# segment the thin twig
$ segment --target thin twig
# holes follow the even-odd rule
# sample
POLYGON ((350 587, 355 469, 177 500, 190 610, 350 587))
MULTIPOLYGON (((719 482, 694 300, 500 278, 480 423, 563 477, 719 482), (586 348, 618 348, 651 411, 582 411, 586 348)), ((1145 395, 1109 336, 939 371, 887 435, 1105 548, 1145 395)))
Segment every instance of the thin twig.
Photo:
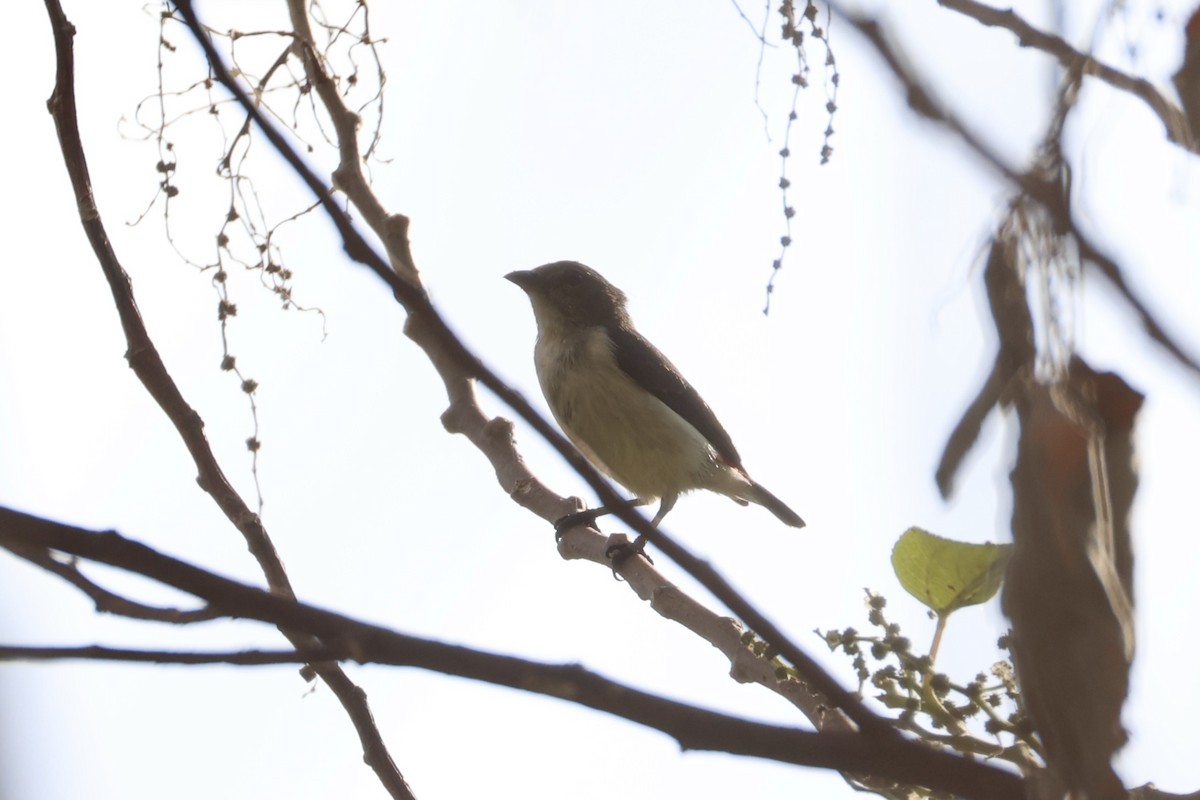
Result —
POLYGON ((74 561, 65 562, 55 559, 51 553, 44 549, 24 550, 12 549, 14 554, 47 571, 58 576, 78 588, 92 600, 98 611, 130 618, 174 624, 186 624, 214 620, 224 615, 220 612, 207 607, 187 610, 167 607, 152 606, 134 601, 103 588, 82 574, 74 561))

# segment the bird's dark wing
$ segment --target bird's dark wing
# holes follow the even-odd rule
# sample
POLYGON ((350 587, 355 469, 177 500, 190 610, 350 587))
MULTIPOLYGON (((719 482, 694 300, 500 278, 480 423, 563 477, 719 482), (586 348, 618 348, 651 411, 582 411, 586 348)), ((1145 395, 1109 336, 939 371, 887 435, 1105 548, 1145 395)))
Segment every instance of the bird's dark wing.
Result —
POLYGON ((614 355, 618 365, 633 381, 648 391, 695 428, 712 446, 722 461, 737 469, 741 469, 740 457, 729 436, 708 405, 665 356, 637 332, 623 327, 612 326, 607 331, 614 346, 614 355))

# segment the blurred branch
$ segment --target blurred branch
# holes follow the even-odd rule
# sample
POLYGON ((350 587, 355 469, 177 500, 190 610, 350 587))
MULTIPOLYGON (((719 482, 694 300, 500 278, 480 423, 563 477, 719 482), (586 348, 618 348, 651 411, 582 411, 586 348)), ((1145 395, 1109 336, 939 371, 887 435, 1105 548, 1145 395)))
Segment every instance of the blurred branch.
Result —
POLYGON ((1036 49, 1055 58, 1064 69, 1093 76, 1119 90, 1124 91, 1142 100, 1162 121, 1169 141, 1192 150, 1197 150, 1197 143, 1192 140, 1184 112, 1159 92, 1152 83, 1142 78, 1136 78, 1098 61, 1093 57, 1077 50, 1059 36, 1039 30, 1010 9, 999 9, 971 0, 938 0, 939 5, 967 16, 986 26, 1003 28, 1014 34, 1021 46, 1036 49))
POLYGON ((1026 300, 1025 288, 1021 283, 1016 247, 1010 224, 1006 223, 991 243, 984 273, 984 283, 993 321, 999 334, 999 346, 987 379, 965 411, 948 439, 936 472, 936 481, 942 496, 947 499, 952 493, 954 479, 963 459, 976 442, 985 419, 994 407, 1003 403, 1013 381, 1025 370, 1032 370, 1035 356, 1033 326, 1026 300))
MULTIPOLYGON (((1016 401, 1021 431, 1017 463, 1012 474, 1014 555, 1008 567, 1003 606, 1013 623, 1013 652, 1021 689, 1047 757, 1048 769, 1030 776, 1030 796, 1127 797, 1110 761, 1127 739, 1119 718, 1128 689, 1128 667, 1133 654, 1132 553, 1126 517, 1137 485, 1130 431, 1142 398, 1115 375, 1097 375, 1073 354, 1069 341, 1063 341, 1046 298, 1043 362, 1054 370, 1050 388, 1035 379, 1039 353, 1024 277, 1034 260, 1046 276, 1074 242, 1076 259, 1102 273, 1137 313, 1147 334, 1195 376, 1200 365, 1177 345, 1128 286, 1118 265, 1097 247, 1076 222, 1071 205, 1071 168, 1061 153, 1062 131, 1084 76, 1093 73, 1115 81, 1115 72, 1070 49, 1058 37, 1027 38, 1036 32, 1011 12, 998 12, 969 0, 940 0, 944 6, 981 15, 990 24, 1019 28, 1022 45, 1054 47, 1065 69, 1053 122, 1033 163, 1019 173, 949 111, 938 104, 874 20, 850 14, 849 20, 872 44, 904 87, 913 110, 945 127, 1019 190, 993 240, 984 279, 1000 344, 990 376, 952 433, 937 472, 939 488, 948 496, 954 475, 992 406, 1016 401), (1033 246, 1035 258, 1021 257, 1021 248, 1033 246)), ((1162 115, 1172 141, 1194 146, 1181 115, 1150 88, 1121 75, 1127 90, 1147 89, 1151 96, 1140 95, 1162 115)), ((1067 281, 1079 274, 1067 268, 1067 281)))
MULTIPOLYGON (((126 356, 136 375, 176 428, 199 471, 198 482, 242 534, 273 591, 285 596, 295 597, 290 582, 265 527, 227 480, 205 437, 201 416, 187 403, 166 368, 147 331, 135 301, 130 280, 111 245, 98 210, 78 126, 74 89, 73 27, 57 0, 45 0, 55 39, 56 57, 56 82, 48 105, 56 126, 64 160, 76 199, 82 224, 110 288, 128 344, 126 356)), ((314 664, 313 667, 340 700, 354 724, 364 748, 364 757, 396 799, 414 797, 392 762, 370 712, 365 693, 348 678, 336 664, 314 664)), ((293 639, 293 644, 302 647, 311 643, 293 639)))
POLYGON ((947 442, 936 473, 937 486, 945 498, 952 494, 954 474, 975 442, 984 420, 993 407, 1011 401, 1013 382, 1024 370, 1032 374, 1037 356, 1033 323, 1022 277, 1035 265, 1025 263, 1021 256, 1023 239, 1043 240, 1043 247, 1053 248, 1055 243, 1044 240, 1072 237, 1080 260, 1091 264, 1113 284, 1138 315, 1149 336, 1195 373, 1199 369, 1194 359, 1181 350, 1144 305, 1129 289, 1119 267, 1091 243, 1075 224, 1070 211, 1071 171, 1061 152, 1062 135, 1069 112, 1074 105, 1083 76, 1081 60, 1063 76, 1054 114, 1030 174, 1044 176, 1041 192, 1024 191, 1010 202, 1008 213, 991 241, 984 279, 990 310, 1000 341, 991 372, 974 400, 969 404, 947 442))
POLYGON ((1196 376, 1200 378, 1200 362, 1182 349, 1166 331, 1147 307, 1132 291, 1117 264, 1098 247, 1077 225, 1070 209, 1069 183, 1062 182, 1057 174, 1046 176, 1034 171, 1019 171, 1007 164, 1001 156, 974 133, 954 114, 935 100, 901 54, 894 47, 877 21, 864 15, 842 11, 842 16, 871 43, 906 91, 910 107, 919 114, 946 127, 975 154, 1032 200, 1041 205, 1059 230, 1069 234, 1076 242, 1082 259, 1096 268, 1111 284, 1136 313, 1147 335, 1175 358, 1178 363, 1196 376))
MULTIPOLYGON (((983 386, 964 412, 946 444, 935 477, 942 496, 947 499, 952 493, 954 479, 963 459, 976 442, 984 421, 994 407, 1010 403, 1013 398, 1012 384, 1021 374, 1033 374, 1037 355, 1036 340, 1024 279, 1031 266, 1022 260, 1023 245, 1027 239, 1060 238, 1060 232, 1040 235, 1031 231, 1044 216, 1026 194, 1022 194, 1013 199, 991 242, 983 276, 989 310, 1000 341, 993 365, 983 386)), ((1054 116, 1043 139, 1037 169, 1043 175, 1070 175, 1061 154, 1061 137, 1069 111, 1074 106, 1082 76, 1077 72, 1068 72, 1060 87, 1054 116)))
POLYGON ((879 22, 873 18, 862 14, 843 11, 842 15, 875 49, 893 75, 901 84, 905 92, 908 105, 920 115, 947 128, 980 158, 1006 179, 1030 194, 1043 194, 1045 190, 1037 181, 1010 166, 989 146, 985 143, 953 113, 932 96, 923 80, 916 76, 907 58, 895 48, 879 22))
POLYGON ((805 681, 848 715, 860 729, 882 739, 899 738, 898 732, 847 690, 706 564, 649 524, 645 517, 632 510, 595 468, 517 392, 512 389, 462 344, 432 305, 421 283, 408 243, 408 217, 387 213, 374 195, 362 171, 356 136, 358 117, 345 104, 322 65, 312 43, 303 0, 288 0, 298 37, 297 46, 314 88, 325 104, 339 136, 340 163, 334 172, 335 185, 357 206, 370 227, 383 241, 394 268, 366 241, 332 197, 331 189, 322 182, 231 74, 197 18, 191 0, 176 0, 175 5, 203 50, 215 77, 235 96, 277 150, 317 198, 340 234, 346 254, 384 280, 409 315, 404 332, 427 353, 445 384, 450 404, 442 419, 449 431, 462 433, 491 459, 502 487, 517 501, 552 522, 574 509, 548 490, 528 471, 512 443, 510 423, 487 419, 475 400, 472 379, 480 381, 532 426, 599 495, 601 502, 695 578, 799 671, 805 681))
POLYGON ((1163 791, 1158 789, 1152 784, 1146 784, 1146 785, 1129 790, 1129 796, 1130 800, 1200 800, 1200 791, 1187 794, 1177 794, 1163 791))
POLYGON ((1050 773, 1071 797, 1123 798, 1127 794, 1110 762, 1128 738, 1121 724, 1121 710, 1127 694, 1134 643, 1131 549, 1125 517, 1137 487, 1130 433, 1144 398, 1113 373, 1096 373, 1077 356, 1059 381, 1049 386, 1028 379, 1015 399, 1020 426, 1017 461, 1011 474, 1013 493, 1012 527, 1014 544, 1002 596, 1002 609, 1012 621, 1013 655, 1021 690, 1044 748, 1050 773), (1128 485, 1121 492, 1128 502, 1113 504, 1112 477, 1128 485))
POLYGON ((1117 292, 1132 308, 1148 336, 1161 346, 1183 366, 1195 375, 1200 376, 1200 365, 1194 357, 1184 351, 1166 331, 1146 305, 1135 295, 1125 279, 1123 272, 1115 262, 1093 244, 1090 238, 1079 232, 1072 220, 1071 227, 1078 245, 1081 257, 1084 261, 1092 264, 1112 285, 1117 292))
MULTIPOLYGON (((555 697, 627 719, 672 735, 684 749, 712 750, 771 759, 779 762, 878 775, 975 800, 1019 800, 1024 797, 1021 778, 1009 772, 897 737, 881 738, 859 733, 819 733, 749 721, 655 696, 609 680, 574 665, 549 665, 418 638, 366 623, 224 578, 125 538, 114 532, 92 532, 0 507, 0 546, 8 548, 47 548, 136 573, 198 597, 231 616, 262 621, 334 644, 318 652, 323 656, 341 651, 356 661, 416 667, 555 697)), ((46 648, 19 648, 6 651, 17 657, 49 653, 46 648)), ((296 660, 317 655, 313 653, 295 653, 296 660)), ((69 648, 79 654, 89 649, 69 648)))

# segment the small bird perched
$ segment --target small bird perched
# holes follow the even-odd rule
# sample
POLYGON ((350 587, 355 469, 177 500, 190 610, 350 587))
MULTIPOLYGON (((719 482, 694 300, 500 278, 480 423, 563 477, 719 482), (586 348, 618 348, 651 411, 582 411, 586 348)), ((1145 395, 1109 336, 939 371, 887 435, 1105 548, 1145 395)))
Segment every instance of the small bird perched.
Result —
MULTIPOLYGON (((576 262, 563 261, 504 276, 525 291, 532 304, 538 331, 534 354, 539 383, 555 419, 569 440, 600 470, 635 494, 638 506, 659 497, 661 503, 651 523, 656 528, 684 492, 703 488, 727 496, 743 506, 753 502, 768 509, 787 525, 799 528, 805 525, 802 518, 748 475, 730 438, 704 400, 665 356, 637 332, 625 308, 626 296, 594 270, 576 262)), ((594 518, 606 509, 582 513, 594 518)))

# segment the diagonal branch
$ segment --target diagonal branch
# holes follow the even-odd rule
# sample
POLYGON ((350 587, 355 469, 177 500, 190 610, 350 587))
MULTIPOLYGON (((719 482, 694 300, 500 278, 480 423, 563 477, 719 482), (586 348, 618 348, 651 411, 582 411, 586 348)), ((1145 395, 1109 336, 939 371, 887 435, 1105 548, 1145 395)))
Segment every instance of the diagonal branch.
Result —
POLYGON ((1200 376, 1200 361, 1183 349, 1170 335, 1140 298, 1133 293, 1116 262, 1104 253, 1078 225, 1070 209, 1069 187, 1058 180, 1016 170, 959 119, 933 98, 902 56, 892 45, 876 20, 861 14, 842 11, 842 16, 873 45, 907 93, 910 107, 919 114, 946 127, 971 150, 1023 193, 1042 206, 1058 228, 1075 239, 1084 261, 1094 266, 1112 285, 1136 313, 1147 335, 1166 350, 1181 365, 1196 376, 1200 376))
MULTIPOLYGON (((387 214, 369 189, 362 173, 356 140, 357 116, 345 106, 315 53, 311 40, 297 43, 314 88, 323 99, 338 131, 341 163, 335 173, 337 187, 348 194, 384 242, 395 269, 374 250, 332 198, 331 190, 320 180, 231 74, 196 16, 192 0, 175 0, 175 4, 198 42, 216 78, 231 92, 318 200, 339 232, 346 254, 372 271, 391 288, 397 300, 409 312, 405 333, 425 350, 444 382, 452 404, 447 414, 474 443, 479 436, 484 453, 496 453, 494 434, 506 428, 487 420, 475 402, 471 379, 479 380, 532 426, 598 494, 602 503, 616 509, 613 513, 654 544, 736 613, 833 705, 843 710, 860 728, 882 739, 900 736, 890 723, 868 709, 861 699, 846 690, 708 566, 649 525, 645 517, 632 510, 598 471, 519 394, 506 384, 461 343, 434 308, 422 286, 407 242, 408 218, 398 214, 387 214)), ((567 510, 515 460, 497 470, 503 483, 505 475, 520 475, 520 480, 505 484, 505 489, 550 521, 562 517, 567 510)), ((293 15, 305 5, 299 0, 288 0, 293 15)))
MULTIPOLYGON (((288 578, 266 529, 225 477, 203 433, 203 422, 197 412, 187 403, 166 368, 147 331, 135 301, 130 280, 111 245, 95 202, 84 149, 78 128, 74 88, 73 27, 57 0, 45 0, 55 39, 56 59, 56 83, 48 105, 56 126, 64 160, 79 209, 82 224, 112 293, 128 346, 126 356, 134 372, 177 429, 199 471, 198 482, 242 534, 265 575, 272 590, 284 596, 294 597, 288 578)), ((396 799, 414 797, 389 755, 373 719, 363 691, 352 682, 336 664, 314 664, 314 668, 338 698, 350 716, 364 748, 364 757, 396 799)), ((301 640, 292 640, 297 647, 309 644, 301 640)))
MULTIPOLYGON (((321 658, 340 653, 357 661, 416 667, 567 700, 642 724, 673 736, 684 749, 713 750, 795 764, 883 776, 974 800, 1018 800, 1025 795, 1018 775, 898 737, 880 738, 861 733, 819 733, 754 722, 663 698, 611 681, 575 665, 545 664, 415 637, 366 623, 224 578, 125 538, 114 532, 92 532, 0 507, 0 547, 48 548, 137 573, 198 597, 233 616, 258 620, 334 644, 319 652, 321 658)), ((13 656, 35 656, 34 649, 23 648, 13 656)), ((294 653, 296 659, 318 656, 318 652, 294 653)))
POLYGON ((1162 121, 1169 141, 1193 150, 1197 150, 1197 143, 1192 140, 1188 124, 1182 110, 1162 95, 1152 83, 1142 78, 1136 78, 1096 60, 1093 56, 1080 52, 1059 36, 1042 31, 1025 20, 1011 9, 998 9, 973 0, 938 0, 939 5, 967 16, 986 26, 1002 28, 1014 34, 1021 46, 1033 48, 1052 56, 1066 70, 1093 76, 1115 88, 1126 92, 1142 100, 1162 121))
POLYGON ((244 536, 251 551, 262 567, 270 585, 280 591, 291 590, 274 546, 257 516, 252 512, 226 478, 205 437, 202 418, 187 402, 167 370, 147 331, 134 297, 130 279, 112 247, 94 198, 90 175, 78 127, 74 91, 73 26, 66 17, 58 0, 45 0, 54 33, 57 57, 56 84, 47 105, 55 123, 65 164, 78 207, 82 225, 110 288, 127 343, 126 357, 132 370, 174 425, 197 466, 199 483, 244 536))

